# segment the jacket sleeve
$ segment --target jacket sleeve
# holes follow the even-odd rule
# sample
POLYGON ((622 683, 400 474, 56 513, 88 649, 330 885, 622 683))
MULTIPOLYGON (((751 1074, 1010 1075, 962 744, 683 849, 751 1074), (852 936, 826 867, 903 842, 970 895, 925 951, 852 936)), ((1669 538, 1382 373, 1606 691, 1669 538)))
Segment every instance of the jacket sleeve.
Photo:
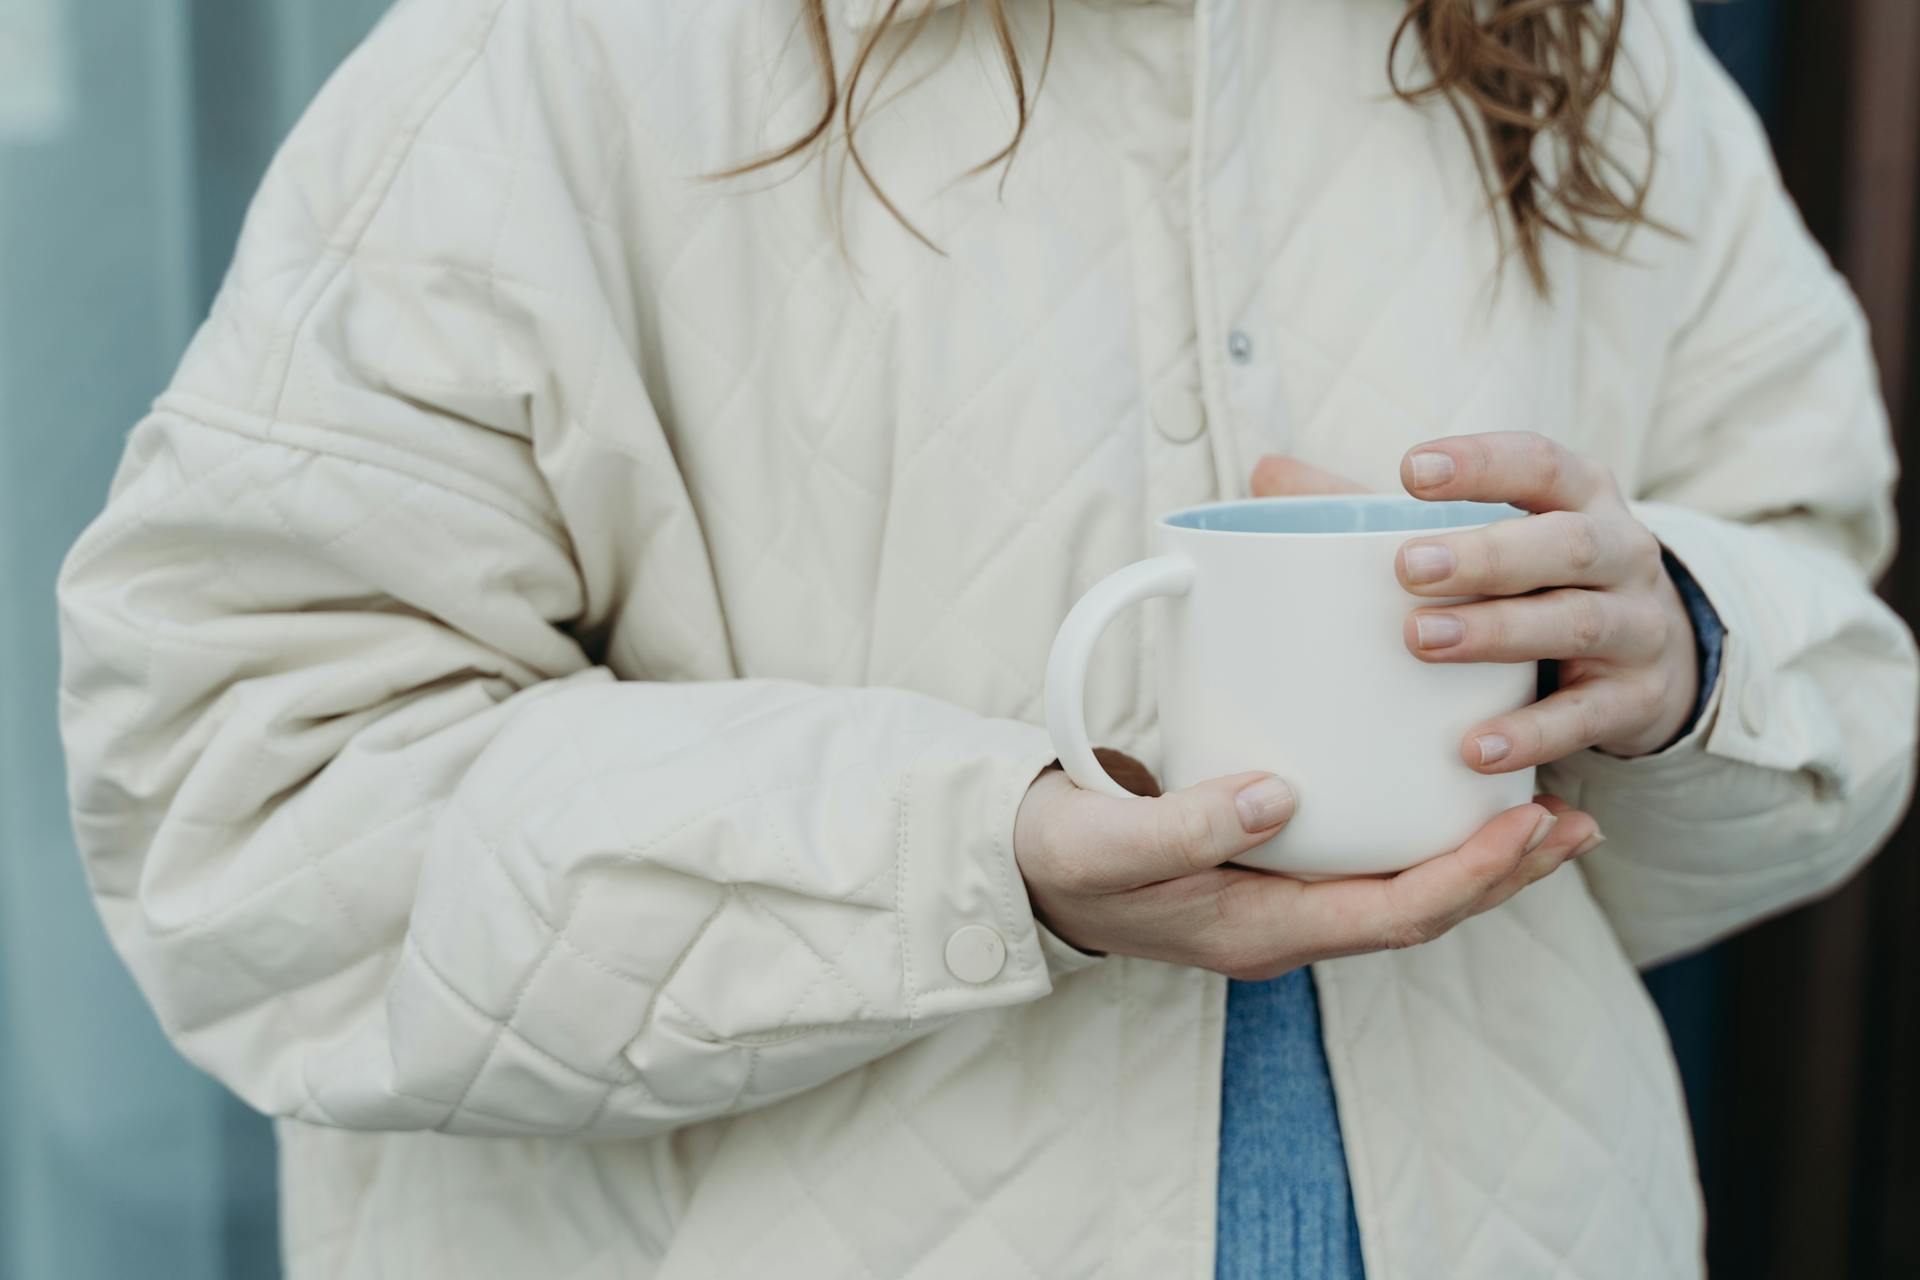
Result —
MULTIPOLYGON (((881 1056, 962 1015, 1042 998, 1059 968, 1087 963, 1036 928, 1009 845, 1018 802, 1053 752, 1038 726, 981 716, 912 692, 723 678, 731 667, 694 515, 656 422, 633 421, 614 485, 632 505, 633 608, 715 641, 661 680, 621 680, 591 659, 580 620, 608 610, 582 568, 538 451, 574 447, 556 428, 591 412, 591 378, 636 377, 613 309, 592 292, 614 274, 570 217, 457 212, 507 194, 506 167, 484 162, 486 111, 467 101, 460 147, 421 144, 422 124, 464 93, 509 94, 520 59, 495 55, 499 4, 404 5, 295 135, 255 205, 233 274, 172 389, 133 433, 106 509, 73 550, 62 574, 63 724, 78 839, 105 924, 172 1039, 259 1110, 330 1126, 510 1135, 655 1133, 788 1097, 881 1056), (540 255, 541 287, 516 288, 497 266, 512 254, 540 255), (442 197, 428 204, 411 185, 430 154, 442 197), (973 962, 949 966, 948 941, 964 929, 973 962)), ((561 161, 542 153, 511 181, 518 209, 570 209, 561 161)))
POLYGON ((1662 166, 1698 200, 1666 207, 1686 240, 1672 282, 1680 299, 1651 432, 1637 513, 1702 588, 1726 628, 1721 672, 1705 713, 1688 737, 1658 755, 1626 761, 1587 751, 1550 771, 1549 787, 1593 812, 1611 839, 1581 865, 1631 957, 1645 965, 1684 952, 1839 885, 1878 849, 1905 809, 1913 780, 1916 713, 1916 654, 1907 628, 1871 590, 1892 552, 1895 466, 1862 314, 1807 232, 1781 186, 1757 119, 1681 15, 1674 106, 1662 121, 1662 166))

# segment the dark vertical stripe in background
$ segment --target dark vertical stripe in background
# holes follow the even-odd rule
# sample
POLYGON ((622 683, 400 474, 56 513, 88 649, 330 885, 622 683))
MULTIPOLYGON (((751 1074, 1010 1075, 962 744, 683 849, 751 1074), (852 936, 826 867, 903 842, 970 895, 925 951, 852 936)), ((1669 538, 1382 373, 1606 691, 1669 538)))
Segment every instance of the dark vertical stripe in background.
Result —
MULTIPOLYGON (((1646 974, 1647 985, 1666 1021, 1685 1088, 1704 1182, 1714 1182, 1715 1162, 1713 1086, 1718 1060, 1716 1046, 1721 1034, 1722 988, 1725 976, 1721 950, 1715 949, 1662 967, 1646 974)), ((1700 3, 1693 7, 1703 37, 1752 102, 1773 135, 1778 127, 1775 60, 1779 53, 1779 6, 1776 0, 1735 0, 1731 3, 1700 3)))
MULTIPOLYGON (((1910 819, 1867 873, 1828 900, 1755 929, 1707 953, 1648 974, 1648 984, 1668 1021, 1693 1114, 1708 1205, 1710 1270, 1717 1278, 1920 1278, 1920 840, 1920 825, 1910 819)), ((1920 469, 1914 331, 1920 303, 1915 247, 1920 231, 1920 3, 1915 0, 1730 0, 1694 6, 1702 32, 1766 119, 1785 178, 1810 228, 1852 283, 1873 325, 1876 355, 1906 469, 1920 469)), ((1920 617, 1920 551, 1896 560, 1882 593, 1911 622, 1920 617)), ((1899 502, 1906 546, 1920 547, 1920 487, 1903 482, 1899 502)))

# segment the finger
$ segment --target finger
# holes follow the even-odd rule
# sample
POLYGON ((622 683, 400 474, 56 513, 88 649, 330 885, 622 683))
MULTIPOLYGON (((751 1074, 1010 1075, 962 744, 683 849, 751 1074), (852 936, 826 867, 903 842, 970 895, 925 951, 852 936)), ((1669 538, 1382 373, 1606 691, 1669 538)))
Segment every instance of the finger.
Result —
POLYGON ((1654 606, 1620 592, 1597 592, 1570 588, 1539 594, 1412 611, 1404 624, 1404 640, 1410 652, 1424 661, 1436 663, 1485 662, 1504 663, 1598 657, 1629 661, 1656 656, 1665 642, 1664 623, 1654 606))
POLYGON ((1553 838, 1522 858, 1520 866, 1473 906, 1472 914, 1481 914, 1505 903, 1524 889, 1546 878, 1567 863, 1588 853, 1605 840, 1597 822, 1591 815, 1569 810, 1562 804, 1556 813, 1559 819, 1554 829, 1553 838))
POLYGON ((1063 875, 1082 891, 1129 889, 1217 867, 1274 836, 1293 815, 1297 802, 1286 782, 1268 773, 1245 773, 1208 781, 1154 798, 1117 798, 1082 790, 1062 817, 1053 846, 1063 875))
POLYGON ((1642 548, 1631 521, 1598 517, 1581 512, 1560 511, 1497 522, 1458 533, 1410 540, 1401 546, 1395 560, 1396 575, 1407 591, 1426 596, 1513 595, 1546 587, 1619 585, 1635 575, 1642 566, 1642 548))
POLYGON ((1508 811, 1485 826, 1456 851, 1409 869, 1386 882, 1391 902, 1384 937, 1374 944, 1403 949, 1437 938, 1480 909, 1480 904, 1518 873, 1530 855, 1560 861, 1574 846, 1560 826, 1567 818, 1535 804, 1508 811))
POLYGON ((1251 492, 1257 497, 1297 496, 1367 492, 1364 487, 1346 478, 1283 455, 1267 455, 1261 459, 1254 469, 1251 480, 1251 492))
POLYGON ((1409 494, 1427 500, 1471 500, 1509 503, 1529 511, 1579 510, 1611 490, 1611 475, 1547 437, 1536 432, 1497 432, 1443 438, 1418 445, 1403 458, 1400 477, 1409 494))
POLYGON ((1541 804, 1527 804, 1499 814, 1458 849, 1388 878, 1357 878, 1302 884, 1277 877, 1235 883, 1229 890, 1236 900, 1229 916, 1236 930, 1268 940, 1266 953, 1234 936, 1223 941, 1229 955, 1245 957, 1239 967, 1253 969, 1286 961, 1289 956, 1331 957, 1410 945, 1433 938, 1470 913, 1475 902, 1492 891, 1517 869, 1526 853, 1550 840, 1559 823, 1541 804))
POLYGON ((1461 750, 1463 761, 1483 774, 1499 774, 1552 763, 1586 748, 1631 737, 1640 726, 1657 714, 1658 692, 1623 678, 1600 678, 1565 687, 1540 701, 1489 722, 1465 735, 1461 750))

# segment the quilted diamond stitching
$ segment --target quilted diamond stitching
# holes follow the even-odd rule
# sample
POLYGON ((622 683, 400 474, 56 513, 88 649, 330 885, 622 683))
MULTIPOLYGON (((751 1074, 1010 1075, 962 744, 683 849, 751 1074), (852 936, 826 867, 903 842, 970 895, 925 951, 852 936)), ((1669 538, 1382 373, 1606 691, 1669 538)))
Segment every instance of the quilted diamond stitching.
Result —
MULTIPOLYGON (((374 171, 369 187, 349 207, 348 220, 333 232, 333 243, 349 252, 317 259, 304 288, 291 297, 306 299, 300 315, 281 328, 290 337, 280 344, 279 385, 274 398, 276 419, 283 407, 299 336, 305 334, 320 301, 327 295, 325 284, 336 278, 347 262, 351 250, 371 227, 402 169, 406 155, 429 122, 483 58, 510 0, 488 0, 490 6, 476 23, 471 44, 446 64, 430 95, 408 113, 408 123, 395 134, 381 163, 374 171)), ((272 369, 272 362, 262 364, 251 403, 258 403, 259 393, 272 369)))
MULTIPOLYGON (((896 467, 896 475, 904 476, 911 471, 920 453, 925 451, 953 421, 962 416, 971 405, 1004 371, 1004 367, 993 372, 977 392, 948 415, 942 415, 936 418, 935 425, 914 455, 896 467)), ((971 212, 960 228, 956 228, 948 238, 957 241, 979 221, 986 209, 992 207, 983 204, 971 212)), ((931 268, 931 264, 922 266, 903 280, 895 291, 894 297, 901 296, 915 287, 931 268)), ((1035 333, 1044 330, 1055 318, 1068 299, 1065 295, 1073 291, 1063 289, 1062 296, 1034 328, 1035 333)), ((1016 497, 1006 490, 1005 482, 985 468, 978 468, 979 476, 1000 490, 1001 496, 1017 504, 1016 497)), ((1094 266, 1101 264, 1124 242, 1118 240, 1103 251, 1094 266)), ((711 344, 691 325, 683 323, 680 331, 692 333, 711 348, 711 344)), ((892 305, 890 301, 876 309, 881 315, 889 311, 892 305)), ((931 635, 939 628, 931 623, 922 636, 931 635)), ((710 349, 710 354, 726 363, 724 357, 710 349)), ((715 500, 716 495, 707 494, 710 505, 716 505, 715 500)), ((960 455, 972 462, 971 456, 962 450, 960 455)), ((1052 530, 1043 530, 1051 536, 1052 530)), ((903 663, 902 669, 911 664, 903 663)), ((753 359, 758 359, 757 351, 753 359)), ((786 304, 783 298, 782 307, 786 304)))
MULTIPOLYGON (((971 1198, 972 1213, 960 1219, 953 1229, 929 1241, 905 1270, 910 1273, 916 1269, 922 1260, 934 1254, 962 1227, 971 1224, 976 1217, 991 1226, 1010 1252, 1023 1260, 1027 1274, 1038 1279, 1042 1274, 1025 1251, 1003 1228, 992 1211, 994 1201, 1011 1189, 1020 1185, 1019 1175, 1046 1148, 1036 1143, 1022 1160, 1008 1169, 1004 1178, 985 1197, 971 1198)), ((874 1095, 884 1101, 892 1111, 900 1131, 911 1137, 945 1174, 954 1188, 965 1194, 965 1186, 952 1164, 916 1127, 909 1113, 901 1109, 883 1083, 876 1082, 874 1095)))
MULTIPOLYGON (((1420 1152, 1445 1164, 1459 1185, 1471 1187, 1483 1200, 1485 1214, 1497 1215, 1558 1261, 1563 1253, 1540 1238, 1523 1223, 1515 1221, 1498 1195, 1498 1188, 1488 1189, 1470 1170, 1445 1151, 1445 1144, 1426 1139, 1420 1143, 1420 1152)), ((1605 1157, 1618 1155, 1618 1144, 1604 1143, 1548 1091, 1519 1071, 1512 1075, 1539 1098, 1542 1108, 1536 1123, 1566 1123, 1578 1128, 1591 1146, 1605 1157)), ((1399 1021, 1403 1027, 1412 1027, 1416 1021, 1407 1010, 1406 1001, 1410 996, 1451 1022, 1459 1020, 1450 1006, 1436 999, 1418 977, 1384 984, 1400 1008, 1399 1021)), ((1373 1099, 1374 1104, 1393 1110, 1410 1132, 1425 1133, 1425 1116, 1417 1110, 1409 1110, 1400 1096, 1389 1089, 1373 1099)), ((1661 1221, 1635 1181, 1626 1179, 1618 1164, 1608 1166, 1609 1181, 1624 1182, 1640 1208, 1643 1220, 1653 1224, 1661 1221)), ((1404 1031, 1391 1036, 1409 1056, 1409 1070, 1418 1079, 1423 1068, 1415 1056, 1417 1038, 1404 1031)), ((1517 925, 1511 903, 1471 923, 1469 927, 1503 924, 1517 925)), ((1357 1031, 1375 1016, 1383 990, 1376 988, 1374 1001, 1353 1025, 1357 1031)), ((1411 1159, 1411 1151, 1384 1184, 1390 1186, 1404 1176, 1411 1159)), ((1642 1096, 1662 1096, 1647 1089, 1636 1060, 1632 1068, 1642 1096)), ((1663 1256, 1674 1266, 1670 1244, 1664 1238, 1659 1242, 1663 1256)), ((1594 1002, 1606 1007, 1598 992, 1593 992, 1594 1002)))
MULTIPOLYGON (((826 1183, 870 1155, 874 1146, 892 1136, 893 1128, 889 1126, 878 1130, 859 1143, 839 1148, 828 1161, 811 1163, 805 1170, 814 1185, 826 1183)), ((961 1055, 938 1077, 905 1105, 908 1110, 915 1108, 946 1085, 978 1067, 982 1058, 992 1051, 992 1041, 986 1041, 971 1052, 961 1055)), ((765 1133, 769 1144, 784 1153, 790 1168, 796 1159, 787 1143, 770 1122, 767 1113, 756 1111, 743 1116, 740 1122, 765 1133)), ((763 1236, 778 1237, 794 1215, 807 1211, 824 1214, 824 1210, 810 1198, 788 1205, 783 1213, 764 1222, 763 1236)), ((734 1254, 722 1261, 735 1262, 748 1243, 743 1240, 736 1243, 734 1254)), ((859 1074, 863 1086, 873 1073, 871 1068, 863 1068, 859 1074)))

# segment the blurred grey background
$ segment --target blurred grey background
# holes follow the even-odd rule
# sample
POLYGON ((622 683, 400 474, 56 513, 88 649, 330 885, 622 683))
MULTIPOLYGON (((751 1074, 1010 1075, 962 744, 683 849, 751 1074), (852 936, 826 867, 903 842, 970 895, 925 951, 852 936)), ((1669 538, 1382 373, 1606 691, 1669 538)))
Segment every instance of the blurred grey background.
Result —
POLYGON ((60 557, 101 502, 127 431, 168 379, 223 275, 249 196, 274 149, 324 78, 383 12, 387 0, 0 0, 0 1135, 0 1276, 15 1280, 120 1280, 132 1277, 243 1278, 277 1275, 272 1130, 172 1051, 103 937, 70 842, 55 714, 57 643, 50 594, 60 557))

